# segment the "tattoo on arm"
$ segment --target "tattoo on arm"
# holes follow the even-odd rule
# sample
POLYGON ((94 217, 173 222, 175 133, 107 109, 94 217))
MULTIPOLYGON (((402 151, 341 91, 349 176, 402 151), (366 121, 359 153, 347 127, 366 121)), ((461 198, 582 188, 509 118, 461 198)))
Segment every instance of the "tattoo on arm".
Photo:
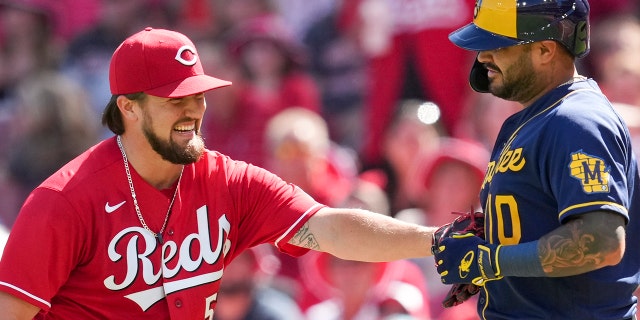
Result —
POLYGON ((308 223, 305 223, 296 233, 293 238, 289 242, 290 244, 305 248, 317 250, 319 249, 319 246, 314 235, 310 231, 308 223))
POLYGON ((583 228, 584 221, 577 219, 566 224, 555 232, 540 239, 538 247, 541 260, 542 266, 546 274, 550 276, 565 276, 579 274, 586 272, 591 271, 606 265, 606 255, 616 249, 616 243, 608 240, 606 236, 598 233, 597 229, 588 228, 583 228))

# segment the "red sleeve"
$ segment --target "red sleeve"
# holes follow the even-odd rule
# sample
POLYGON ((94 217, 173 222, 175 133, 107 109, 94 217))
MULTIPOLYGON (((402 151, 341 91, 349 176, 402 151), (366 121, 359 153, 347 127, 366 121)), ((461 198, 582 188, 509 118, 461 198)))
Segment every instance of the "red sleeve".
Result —
POLYGON ((0 290, 16 296, 46 311, 51 307, 50 301, 66 280, 80 259, 82 250, 83 238, 87 230, 79 220, 75 210, 71 206, 58 192, 43 188, 38 188, 29 196, 19 214, 15 224, 11 230, 0 265, 0 290))
POLYGON ((288 242, 308 219, 324 206, 318 202, 298 187, 285 182, 277 176, 261 168, 237 161, 230 177, 229 185, 233 202, 235 206, 235 219, 240 220, 237 237, 241 247, 251 247, 263 243, 273 243, 280 251, 294 256, 298 256, 307 253, 307 249, 288 244, 288 242))

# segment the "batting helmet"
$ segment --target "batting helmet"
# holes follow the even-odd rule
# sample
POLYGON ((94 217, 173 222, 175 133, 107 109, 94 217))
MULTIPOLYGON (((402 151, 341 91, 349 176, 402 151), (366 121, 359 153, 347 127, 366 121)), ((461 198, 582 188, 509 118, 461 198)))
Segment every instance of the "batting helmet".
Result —
MULTIPOLYGON (((589 51, 589 4, 587 0, 476 0, 473 22, 451 33, 448 38, 456 45, 464 49, 475 51, 484 51, 545 40, 555 40, 559 42, 578 58, 584 57, 589 51)), ((470 82, 473 89, 480 92, 488 92, 488 80, 481 64, 476 61, 471 73, 470 82)))

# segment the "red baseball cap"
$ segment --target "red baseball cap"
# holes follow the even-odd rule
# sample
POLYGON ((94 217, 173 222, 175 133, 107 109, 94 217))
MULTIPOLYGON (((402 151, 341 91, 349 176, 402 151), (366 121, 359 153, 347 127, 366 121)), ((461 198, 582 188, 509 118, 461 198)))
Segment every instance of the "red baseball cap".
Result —
POLYGON ((148 27, 143 30, 127 38, 115 51, 111 59, 109 72, 110 90, 113 95, 142 92, 159 97, 174 98, 187 96, 230 85, 231 82, 205 75, 195 47, 191 40, 184 35, 174 31, 148 27))

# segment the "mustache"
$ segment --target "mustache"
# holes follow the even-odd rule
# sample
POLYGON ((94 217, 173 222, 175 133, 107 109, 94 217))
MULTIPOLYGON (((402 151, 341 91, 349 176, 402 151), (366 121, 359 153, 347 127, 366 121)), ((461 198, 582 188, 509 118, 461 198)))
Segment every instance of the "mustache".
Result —
POLYGON ((486 69, 498 72, 501 72, 500 68, 496 65, 492 63, 488 62, 483 64, 484 68, 486 68, 486 69))

